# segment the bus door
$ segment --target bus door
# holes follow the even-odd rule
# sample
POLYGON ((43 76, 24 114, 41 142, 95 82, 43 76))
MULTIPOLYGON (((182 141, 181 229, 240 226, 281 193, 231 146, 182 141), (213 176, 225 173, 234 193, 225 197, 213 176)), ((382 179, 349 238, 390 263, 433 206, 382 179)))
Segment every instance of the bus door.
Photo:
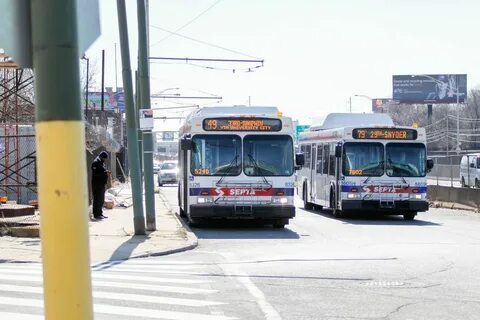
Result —
POLYGON ((315 177, 315 184, 316 188, 315 190, 317 199, 324 200, 323 190, 324 178, 322 174, 323 172, 323 145, 318 143, 317 148, 317 149, 316 169, 314 173, 315 177))
POLYGON ((311 199, 314 201, 316 198, 316 186, 317 184, 316 177, 317 149, 316 144, 312 144, 311 161, 310 173, 311 189, 311 199))

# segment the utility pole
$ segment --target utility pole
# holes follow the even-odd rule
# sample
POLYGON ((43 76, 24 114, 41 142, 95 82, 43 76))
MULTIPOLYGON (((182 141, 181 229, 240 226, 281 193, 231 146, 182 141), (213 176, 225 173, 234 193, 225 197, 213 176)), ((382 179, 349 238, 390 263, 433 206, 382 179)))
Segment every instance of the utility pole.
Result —
POLYGON ((41 240, 42 248, 45 319, 55 319, 88 320, 93 318, 88 229, 87 179, 85 153, 85 133, 80 94, 79 47, 77 24, 77 0, 32 0, 30 9, 31 21, 33 66, 35 71, 36 129, 39 191, 39 200, 42 209, 41 222, 41 240))
POLYGON ((104 84, 105 66, 105 50, 102 50, 102 67, 101 84, 101 110, 103 113, 104 109, 104 84))
MULTIPOLYGON (((139 53, 139 77, 140 99, 141 103, 139 107, 142 109, 150 109, 150 87, 149 76, 148 53, 148 40, 146 4, 144 0, 137 0, 138 39, 139 53)), ((143 164, 144 174, 145 198, 146 222, 147 231, 156 231, 154 184, 153 159, 153 144, 152 129, 143 130, 143 164)))
POLYGON ((128 153, 132 190, 134 214, 134 223, 135 235, 142 235, 146 234, 145 229, 145 220, 143 211, 142 190, 142 185, 140 179, 140 174, 139 153, 137 141, 137 130, 133 95, 132 78, 130 60, 127 20, 126 15, 125 0, 117 0, 118 21, 119 27, 122 68, 123 82, 125 98, 128 153))

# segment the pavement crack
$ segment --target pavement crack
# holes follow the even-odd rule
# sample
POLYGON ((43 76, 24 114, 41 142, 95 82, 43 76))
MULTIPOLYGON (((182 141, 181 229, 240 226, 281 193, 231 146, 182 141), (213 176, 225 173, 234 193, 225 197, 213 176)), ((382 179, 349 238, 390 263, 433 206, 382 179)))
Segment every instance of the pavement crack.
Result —
POLYGON ((409 303, 405 303, 399 306, 394 310, 392 311, 383 318, 381 319, 388 319, 393 315, 400 312, 402 309, 412 305, 415 305, 420 303, 422 302, 407 302, 409 303))

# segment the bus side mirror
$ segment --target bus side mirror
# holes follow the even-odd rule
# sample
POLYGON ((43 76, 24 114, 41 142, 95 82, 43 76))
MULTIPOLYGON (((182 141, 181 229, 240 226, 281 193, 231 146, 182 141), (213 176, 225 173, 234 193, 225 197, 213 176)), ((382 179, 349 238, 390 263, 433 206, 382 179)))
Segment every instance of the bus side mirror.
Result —
POLYGON ((342 155, 342 146, 340 145, 336 145, 335 148, 335 156, 336 158, 340 158, 342 155))
POLYGON ((429 172, 433 169, 434 165, 434 161, 431 159, 427 159, 426 168, 427 168, 427 172, 429 172))
POLYGON ((191 150, 193 147, 192 139, 190 138, 182 138, 180 144, 181 142, 181 149, 184 150, 191 150))
POLYGON ((295 155, 295 160, 296 166, 300 167, 304 166, 305 162, 305 155, 302 153, 298 153, 296 154, 295 155))

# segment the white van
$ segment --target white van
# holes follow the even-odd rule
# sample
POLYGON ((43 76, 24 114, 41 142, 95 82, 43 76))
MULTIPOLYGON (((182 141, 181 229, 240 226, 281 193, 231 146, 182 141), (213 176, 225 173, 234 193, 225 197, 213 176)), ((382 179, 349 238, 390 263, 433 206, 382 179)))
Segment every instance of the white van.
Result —
POLYGON ((462 187, 473 187, 480 188, 480 153, 464 155, 461 160, 460 167, 460 179, 462 187))

